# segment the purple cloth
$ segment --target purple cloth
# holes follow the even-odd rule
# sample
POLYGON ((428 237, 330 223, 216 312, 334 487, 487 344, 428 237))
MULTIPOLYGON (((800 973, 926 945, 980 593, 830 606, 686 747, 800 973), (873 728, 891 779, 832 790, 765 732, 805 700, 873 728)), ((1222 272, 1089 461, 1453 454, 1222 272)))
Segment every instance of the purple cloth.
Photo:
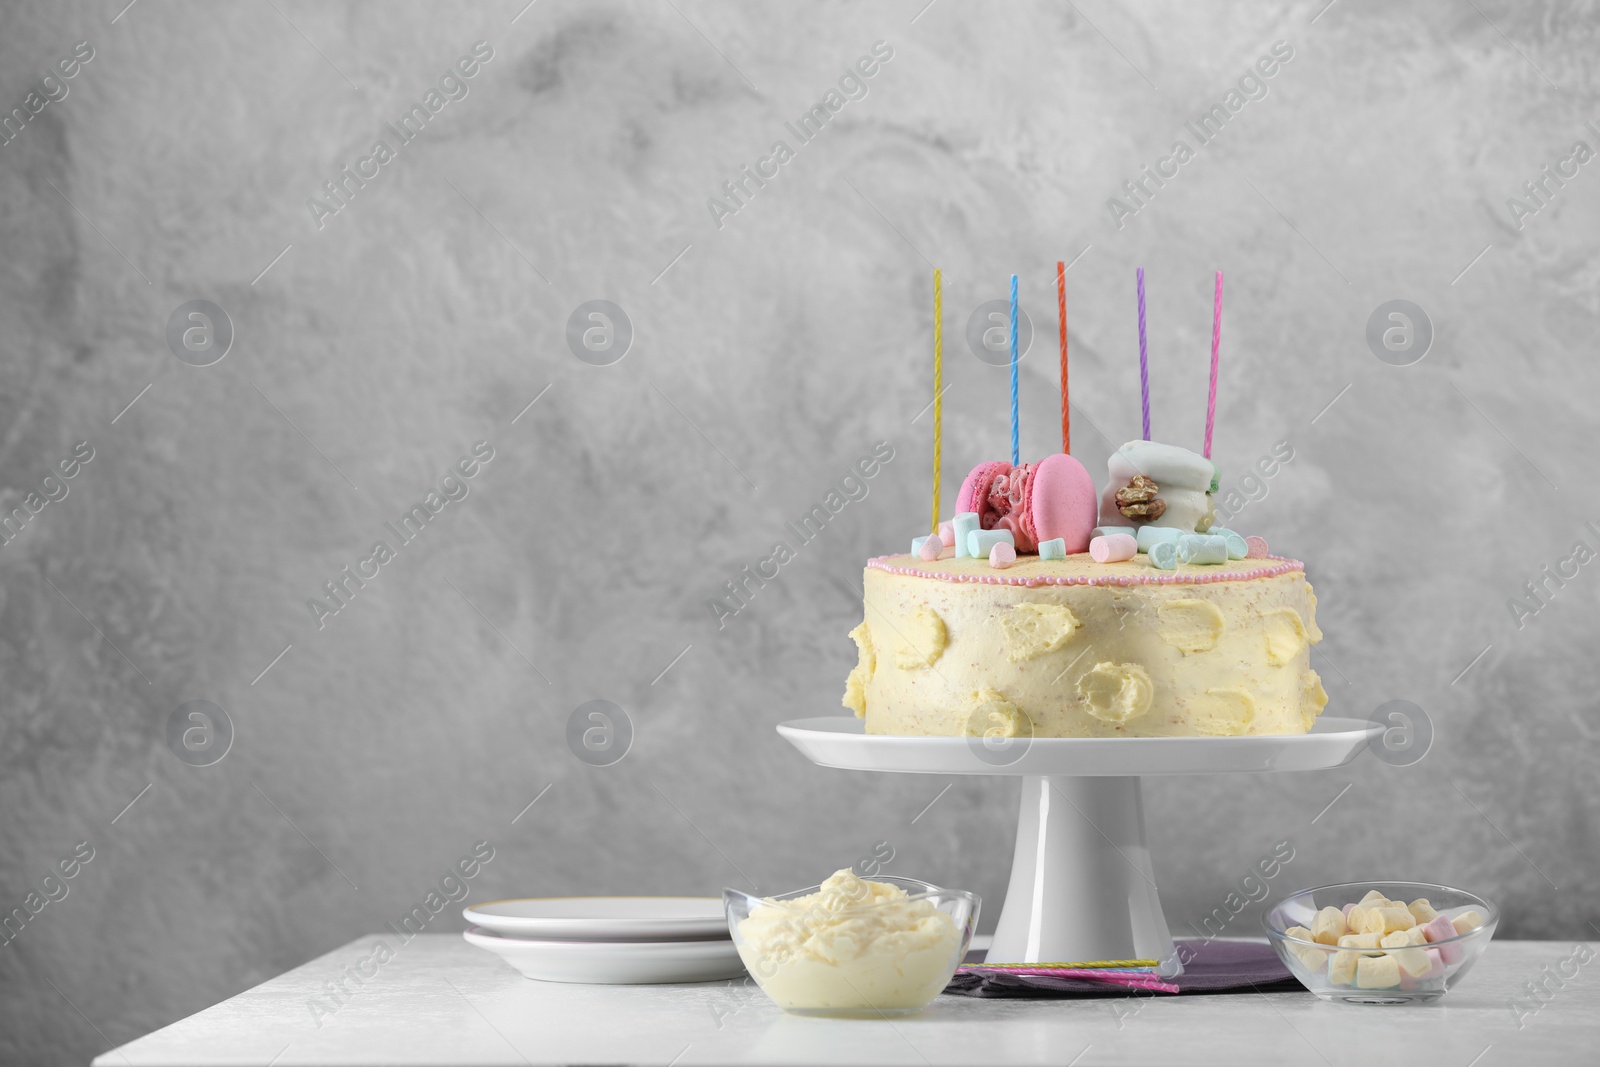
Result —
MULTIPOLYGON (((1303 988, 1287 969, 1271 946, 1263 942, 1190 940, 1176 942, 1180 957, 1184 962, 1184 974, 1166 981, 1178 986, 1181 994, 1290 991, 1303 988)), ((1048 975, 1017 975, 1000 972, 958 971, 943 992, 974 997, 1046 998, 1096 996, 1171 995, 1160 991, 1106 981, 1048 975)))

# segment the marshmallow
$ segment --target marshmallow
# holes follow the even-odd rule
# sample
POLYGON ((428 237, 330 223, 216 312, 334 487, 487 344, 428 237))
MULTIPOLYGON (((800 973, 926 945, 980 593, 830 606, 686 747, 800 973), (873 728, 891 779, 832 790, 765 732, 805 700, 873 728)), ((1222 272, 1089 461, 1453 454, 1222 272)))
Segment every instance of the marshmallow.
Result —
POLYGON ((1090 541, 1089 554, 1098 563, 1118 562, 1132 559, 1137 553, 1137 542, 1135 537, 1125 534, 1116 534, 1108 536, 1099 536, 1090 541))
MULTIPOLYGON (((1289 940, 1285 945, 1289 952, 1296 958, 1312 973, 1319 973, 1326 967, 1327 954, 1317 948, 1307 945, 1299 944, 1289 940)), ((1312 931, 1300 926, 1290 926, 1285 931, 1286 937, 1309 941, 1314 940, 1312 931)))
POLYGON ((1457 933, 1450 919, 1442 915, 1436 914, 1435 918, 1422 926, 1425 939, 1429 942, 1436 942, 1456 937, 1457 933))
POLYGON ((1342 910, 1347 922, 1348 927, 1351 913, 1358 905, 1353 903, 1350 903, 1343 905, 1342 910))
POLYGON ((1324 945, 1335 945, 1347 932, 1344 914, 1339 908, 1325 907, 1316 912, 1312 926, 1314 940, 1324 945))
POLYGON ((1268 544, 1266 540, 1258 536, 1249 536, 1245 538, 1247 549, 1246 558, 1268 558, 1268 544))
POLYGON ((1388 989, 1400 985, 1400 968, 1396 961, 1388 955, 1362 957, 1357 961, 1356 974, 1356 985, 1363 989, 1388 989))
POLYGON ((1350 985, 1354 983, 1359 956, 1356 952, 1342 951, 1334 954, 1328 966, 1328 975, 1330 983, 1336 985, 1350 985))
POLYGON ((912 538, 910 554, 913 556, 920 556, 923 545, 931 539, 928 535, 912 538))
POLYGON ((1483 925, 1483 919, 1480 913, 1475 910, 1470 910, 1450 920, 1456 935, 1463 935, 1477 929, 1483 925))
POLYGON ((1009 541, 997 541, 990 548, 988 555, 988 562, 991 567, 1002 569, 1010 567, 1016 562, 1017 556, 1014 548, 1009 541))
POLYGON ((1459 962, 1463 956, 1462 946, 1449 940, 1459 936, 1451 920, 1443 915, 1439 915, 1423 927, 1424 935, 1428 943, 1443 942, 1438 949, 1442 962, 1447 965, 1453 965, 1459 962))
POLYGON ((1213 526, 1206 532, 1212 536, 1220 536, 1224 538, 1227 544, 1228 559, 1242 559, 1248 556, 1249 548, 1245 538, 1241 535, 1227 528, 1213 526))
POLYGON ((1137 537, 1137 528, 1130 526, 1101 526, 1093 528, 1090 539, 1118 534, 1124 534, 1137 537))
POLYGON ((943 557, 948 549, 936 535, 921 539, 918 554, 924 561, 934 561, 943 557))
POLYGON ((1041 560, 1065 559, 1067 554, 1065 541, 1063 537, 1040 542, 1038 546, 1038 555, 1041 560))
POLYGON ((1407 906, 1419 926, 1424 926, 1439 915, 1426 898, 1419 898, 1411 902, 1407 906))
POLYGON ((1386 905, 1390 903, 1382 893, 1374 889, 1368 891, 1358 903, 1360 907, 1382 906, 1386 905))
POLYGON ((1412 974, 1405 969, 1405 963, 1400 963, 1400 989, 1439 989, 1432 980, 1445 975, 1445 964, 1438 956, 1438 949, 1413 949, 1413 952, 1422 953, 1422 960, 1426 961, 1427 969, 1418 974, 1412 974))
POLYGON ((1147 553, 1154 544, 1164 541, 1175 541, 1183 535, 1183 531, 1168 527, 1150 526, 1139 527, 1136 537, 1138 552, 1147 553))
POLYGON ((1217 564, 1226 562, 1229 557, 1228 547, 1226 538, 1219 536, 1192 534, 1181 535, 1178 541, 1179 556, 1182 562, 1192 564, 1217 564))
POLYGON ((989 557, 991 549, 997 544, 1004 543, 1012 548, 1014 557, 1015 543, 1014 536, 1010 530, 1001 528, 990 530, 975 529, 966 534, 967 554, 976 559, 985 559, 989 557))
POLYGON ((953 547, 955 544, 955 534, 953 524, 949 521, 941 521, 938 525, 938 535, 943 545, 947 547, 953 547))
POLYGON ((1411 946, 1425 943, 1419 930, 1413 929, 1390 932, 1381 939, 1382 946, 1390 950, 1390 955, 1396 962, 1402 972, 1408 977, 1418 977, 1426 975, 1432 967, 1424 949, 1411 946))
POLYGON ((979 515, 975 512, 964 512, 955 514, 952 521, 952 528, 955 541, 954 546, 956 558, 967 558, 972 555, 968 550, 968 533, 979 530, 979 515))
POLYGON ((1374 932, 1380 936, 1387 931, 1387 924, 1385 918, 1380 914, 1383 901, 1370 907, 1359 906, 1352 910, 1351 923, 1351 931, 1359 933, 1374 932))
POLYGON ((1361 932, 1372 932, 1382 935, 1398 930, 1408 929, 1416 925, 1415 917, 1403 906, 1384 901, 1383 904, 1367 908, 1364 912, 1357 930, 1361 932))
POLYGON ((1339 948, 1374 950, 1381 948, 1381 934, 1374 932, 1363 932, 1365 933, 1347 934, 1338 938, 1337 944, 1339 948))
POLYGON ((1179 561, 1179 554, 1177 544, 1172 540, 1163 540, 1153 543, 1148 550, 1148 556, 1151 567, 1161 570, 1175 570, 1179 561))
POLYGON ((1414 917, 1403 903, 1390 901, 1386 907, 1382 909, 1387 924, 1384 932, 1388 933, 1397 930, 1407 930, 1413 928, 1417 925, 1414 917))

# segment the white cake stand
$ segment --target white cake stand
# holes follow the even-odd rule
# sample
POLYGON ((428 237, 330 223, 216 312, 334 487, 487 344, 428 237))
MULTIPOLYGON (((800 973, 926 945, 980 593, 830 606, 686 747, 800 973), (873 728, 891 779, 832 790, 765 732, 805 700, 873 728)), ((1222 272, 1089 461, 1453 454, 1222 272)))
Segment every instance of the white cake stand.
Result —
POLYGON ((866 735, 863 721, 842 715, 798 720, 778 725, 778 732, 817 765, 847 769, 906 773, 1021 776, 1023 780, 1016 843, 1009 886, 987 959, 999 963, 1156 959, 1163 975, 1182 972, 1159 900, 1146 841, 1140 780, 1142 776, 1314 770, 1337 767, 1352 760, 1383 727, 1366 721, 1323 717, 1308 735, 1186 738, 999 739, 866 735))

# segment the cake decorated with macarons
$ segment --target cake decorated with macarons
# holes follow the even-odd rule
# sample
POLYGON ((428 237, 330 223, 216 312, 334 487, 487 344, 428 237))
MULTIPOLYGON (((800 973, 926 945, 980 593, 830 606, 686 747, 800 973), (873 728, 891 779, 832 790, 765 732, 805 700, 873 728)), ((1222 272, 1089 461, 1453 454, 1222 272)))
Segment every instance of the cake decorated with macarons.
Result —
POLYGON ((1240 736, 1308 733, 1328 701, 1320 679, 1309 663, 1310 647, 1320 641, 1315 596, 1301 561, 1270 554, 1265 540, 1218 526, 1213 505, 1220 472, 1207 455, 1147 439, 1129 441, 1110 456, 1101 486, 1075 457, 1062 451, 1032 463, 989 461, 975 466, 963 481, 953 515, 911 543, 911 552, 870 558, 864 573, 864 620, 849 633, 859 650, 842 699, 875 735, 1066 737, 1240 736))

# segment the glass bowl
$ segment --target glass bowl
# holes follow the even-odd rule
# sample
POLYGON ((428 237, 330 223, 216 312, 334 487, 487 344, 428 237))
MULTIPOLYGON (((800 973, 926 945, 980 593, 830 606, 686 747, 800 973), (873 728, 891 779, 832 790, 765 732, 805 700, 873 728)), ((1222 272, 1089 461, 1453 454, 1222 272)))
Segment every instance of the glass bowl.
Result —
POLYGON ((1398 1004, 1430 1001, 1441 997, 1465 976, 1490 942, 1498 921, 1498 909, 1486 899, 1465 891, 1431 883, 1392 881, 1337 884, 1296 892, 1278 903, 1263 919, 1269 941, 1290 971, 1308 990, 1325 1000, 1367 1004, 1398 1004), (1476 911, 1482 923, 1471 931, 1444 936, 1438 927, 1424 933, 1421 925, 1414 927, 1422 939, 1417 944, 1384 946, 1323 944, 1307 936, 1288 934, 1291 927, 1312 931, 1318 911, 1329 906, 1349 913, 1345 905, 1357 905, 1370 890, 1407 905, 1422 898, 1445 920, 1454 920, 1476 911))
POLYGON ((726 888, 723 895, 730 933, 744 965, 760 987, 781 1009, 798 1014, 873 1018, 915 1014, 940 995, 967 953, 982 903, 977 895, 909 878, 878 875, 872 881, 892 884, 908 894, 898 899, 870 902, 861 882, 856 882, 858 897, 819 885, 765 898, 726 888))

